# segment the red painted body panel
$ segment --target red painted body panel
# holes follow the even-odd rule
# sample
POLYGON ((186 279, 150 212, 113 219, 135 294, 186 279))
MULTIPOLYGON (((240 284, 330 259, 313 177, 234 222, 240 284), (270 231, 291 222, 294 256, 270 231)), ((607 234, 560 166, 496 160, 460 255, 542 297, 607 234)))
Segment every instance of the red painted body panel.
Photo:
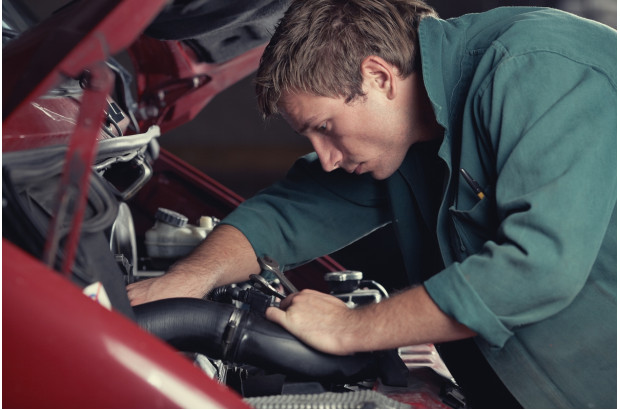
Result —
POLYGON ((117 313, 109 311, 83 295, 81 290, 41 263, 3 239, 3 276, 2 280, 3 306, 3 365, 3 408, 169 408, 173 407, 218 408, 247 408, 237 395, 210 379, 189 361, 166 345, 140 329, 136 325, 117 313))
POLYGON ((3 122, 2 151, 4 152, 24 150, 39 146, 44 146, 60 144, 66 144, 75 126, 79 112, 80 104, 78 100, 68 98, 56 97, 55 98, 37 99, 22 106, 14 114, 10 121, 3 122))
POLYGON ((77 77, 84 68, 105 60, 130 45, 162 8, 166 4, 166 0, 108 0, 93 2, 74 2, 42 23, 8 44, 3 49, 3 120, 7 119, 20 106, 42 95, 58 82, 62 75, 77 77))
POLYGON ((140 128, 145 129, 154 124, 159 125, 163 133, 193 119, 216 94, 253 72, 257 68, 264 46, 253 49, 232 60, 219 64, 209 64, 197 61, 194 52, 180 41, 160 41, 142 35, 130 48, 130 54, 136 68, 136 79, 139 111, 144 116, 140 121, 140 128))

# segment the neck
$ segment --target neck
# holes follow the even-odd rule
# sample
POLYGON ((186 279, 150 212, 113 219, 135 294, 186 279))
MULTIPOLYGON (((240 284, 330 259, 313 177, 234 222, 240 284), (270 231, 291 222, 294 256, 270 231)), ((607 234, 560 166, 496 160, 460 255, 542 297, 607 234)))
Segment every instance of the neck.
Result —
POLYGON ((413 143, 438 139, 444 135, 444 128, 436 121, 436 117, 431 102, 424 86, 423 79, 421 73, 413 73, 410 77, 412 94, 410 97, 411 116, 413 135, 412 134, 413 143))

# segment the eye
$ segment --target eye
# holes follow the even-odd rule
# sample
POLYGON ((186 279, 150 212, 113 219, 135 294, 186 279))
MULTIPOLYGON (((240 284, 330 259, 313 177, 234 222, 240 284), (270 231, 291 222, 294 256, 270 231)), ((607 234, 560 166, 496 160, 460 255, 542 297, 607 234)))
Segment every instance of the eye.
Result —
POLYGON ((318 129, 318 131, 322 132, 326 132, 327 130, 327 123, 325 122, 323 123, 317 127, 318 129))

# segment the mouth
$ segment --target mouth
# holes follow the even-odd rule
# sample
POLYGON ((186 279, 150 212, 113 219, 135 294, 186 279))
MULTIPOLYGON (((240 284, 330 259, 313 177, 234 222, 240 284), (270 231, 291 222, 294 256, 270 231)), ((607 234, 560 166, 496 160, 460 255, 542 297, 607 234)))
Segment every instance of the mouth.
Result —
POLYGON ((340 168, 348 173, 353 174, 357 174, 357 175, 361 174, 366 171, 362 170, 365 164, 365 162, 356 163, 354 162, 344 165, 340 165, 339 168, 340 168))

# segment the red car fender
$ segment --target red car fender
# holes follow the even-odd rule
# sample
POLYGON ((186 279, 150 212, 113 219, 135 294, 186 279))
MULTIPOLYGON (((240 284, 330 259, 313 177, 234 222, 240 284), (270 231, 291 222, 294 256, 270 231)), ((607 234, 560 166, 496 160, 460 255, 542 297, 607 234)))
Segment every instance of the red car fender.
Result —
POLYGON ((162 342, 145 332, 121 314, 106 309, 82 294, 79 288, 3 238, 3 308, 3 361, 3 392, 2 403, 4 408, 90 408, 248 408, 247 404, 229 389, 216 383, 183 356, 162 342))

